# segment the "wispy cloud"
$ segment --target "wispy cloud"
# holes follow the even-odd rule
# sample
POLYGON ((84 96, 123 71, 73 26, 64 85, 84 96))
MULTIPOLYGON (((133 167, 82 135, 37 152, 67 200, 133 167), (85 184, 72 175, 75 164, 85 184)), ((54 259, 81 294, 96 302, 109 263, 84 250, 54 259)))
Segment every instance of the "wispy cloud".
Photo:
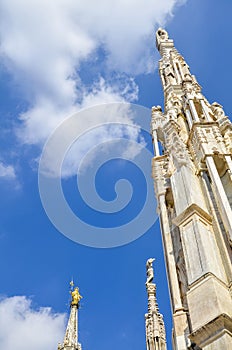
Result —
POLYGON ((4 164, 1 162, 0 163, 0 178, 8 179, 12 180, 16 179, 16 175, 14 167, 12 165, 8 165, 4 164))

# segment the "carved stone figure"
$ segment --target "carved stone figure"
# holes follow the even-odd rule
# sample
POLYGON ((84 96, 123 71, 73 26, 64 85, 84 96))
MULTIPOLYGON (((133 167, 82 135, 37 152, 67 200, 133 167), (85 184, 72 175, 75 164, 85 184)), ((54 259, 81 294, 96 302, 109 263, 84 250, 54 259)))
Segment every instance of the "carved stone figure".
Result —
POLYGON ((184 307, 186 308, 188 307, 186 298, 187 288, 187 281, 185 264, 184 260, 183 251, 184 250, 180 249, 177 261, 177 269, 179 284, 180 284, 181 296, 184 307))
POLYGON ((177 122, 180 128, 180 132, 179 134, 185 144, 186 144, 186 143, 188 139, 188 131, 184 116, 183 114, 179 114, 177 118, 177 122))
POLYGON ((188 94, 188 96, 186 96, 190 99, 192 99, 196 96, 196 92, 194 91, 194 87, 192 83, 193 82, 191 82, 187 80, 183 82, 183 90, 186 95, 188 94))
POLYGON ((179 129, 180 129, 177 123, 170 119, 169 123, 165 124, 164 132, 165 134, 165 142, 169 156, 169 161, 173 162, 173 165, 175 169, 179 169, 184 165, 189 167, 192 168, 192 162, 191 162, 189 153, 185 144, 179 134, 179 129))
POLYGON ((186 62, 182 56, 181 55, 177 58, 179 58, 180 66, 182 73, 185 79, 186 78, 191 80, 192 78, 189 68, 188 64, 186 62))
POLYGON ((222 106, 219 103, 215 102, 213 104, 212 102, 211 108, 214 114, 215 119, 217 120, 222 118, 225 117, 225 113, 222 106))
POLYGON ((177 109, 175 108, 170 108, 167 113, 166 115, 167 115, 168 120, 172 120, 176 121, 177 119, 177 109))
POLYGON ((156 259, 153 258, 149 258, 151 259, 148 259, 146 264, 147 274, 147 279, 146 284, 151 283, 153 281, 154 275, 153 265, 152 265, 154 260, 156 259))
POLYGON ((162 129, 164 121, 165 123, 165 118, 162 112, 162 108, 159 106, 156 106, 152 107, 152 115, 151 126, 152 130, 156 130, 157 132, 158 140, 161 141, 163 140, 163 134, 162 129))
POLYGON ((157 105, 159 106, 153 106, 152 109, 152 121, 157 121, 155 120, 162 118, 160 119, 164 119, 164 116, 163 115, 161 106, 157 105))
POLYGON ((170 110, 169 109, 174 107, 178 109, 178 110, 182 108, 182 103, 180 98, 172 91, 167 95, 166 100, 166 110, 170 110))

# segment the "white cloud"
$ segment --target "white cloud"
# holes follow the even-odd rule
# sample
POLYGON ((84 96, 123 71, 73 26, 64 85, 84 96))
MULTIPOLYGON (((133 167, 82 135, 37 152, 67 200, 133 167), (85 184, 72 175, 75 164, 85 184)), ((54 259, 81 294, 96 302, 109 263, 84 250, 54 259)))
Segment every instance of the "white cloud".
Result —
POLYGON ((152 66, 153 52, 151 55, 151 47, 154 42, 154 29, 159 23, 164 23, 176 4, 185 0, 156 0, 144 2, 144 0, 101 0, 97 1, 93 0, 80 1, 72 0, 2 0, 0 7, 0 32, 1 40, 0 55, 5 66, 11 73, 29 104, 28 110, 20 115, 21 127, 16 131, 22 143, 42 145, 51 132, 68 116, 78 110, 96 104, 109 102, 136 101, 138 94, 138 88, 130 75, 149 72, 152 66), (96 82, 88 87, 82 74, 83 63, 89 64, 83 73, 91 75, 91 81, 96 82))
POLYGON ((15 179, 16 177, 15 171, 14 167, 10 165, 6 165, 1 162, 0 163, 0 178, 11 179, 15 179))
POLYGON ((52 350, 56 350, 58 342, 62 340, 64 336, 65 324, 65 320, 66 318, 64 314, 57 314, 52 312, 51 308, 40 308, 37 310, 32 309, 31 301, 24 296, 14 296, 16 297, 7 298, 0 300, 0 348, 6 350, 52 350))
POLYGON ((79 4, 76 14, 76 19, 87 32, 99 42, 103 44, 109 55, 108 60, 109 67, 118 70, 133 74, 146 72, 150 70, 152 57, 154 53, 151 54, 151 50, 152 42, 155 42, 154 35, 154 27, 159 24, 163 24, 172 11, 175 5, 184 1, 172 0, 155 0, 151 1, 137 0, 120 0, 116 1, 102 0, 97 2, 94 0, 88 0, 79 4))
MULTIPOLYGON (((87 88, 83 93, 83 98, 81 103, 76 103, 76 105, 68 104, 59 108, 50 100, 48 98, 40 99, 38 104, 25 113, 21 114, 20 118, 23 122, 22 127, 17 129, 17 134, 22 141, 28 144, 38 144, 43 145, 44 142, 50 134, 60 123, 73 114, 85 108, 103 103, 124 102, 126 96, 128 101, 137 99, 138 89, 133 79, 125 77, 123 82, 121 81, 114 86, 107 84, 103 78, 100 78, 99 81, 92 85, 91 89, 87 90, 87 88)), ((96 122, 100 122, 104 123, 107 120, 100 115, 96 115, 96 122)), ((119 122, 119 118, 115 113, 115 121, 111 114, 111 121, 119 122)), ((88 128, 87 121, 83 120, 83 124, 88 128)), ((120 117, 120 121, 123 121, 122 117, 120 117)))
MULTIPOLYGON (((95 127, 89 129, 89 120, 82 121, 82 131, 85 127, 86 133, 84 131, 81 137, 72 145, 65 156, 62 168, 62 176, 67 177, 83 172, 88 169, 88 166, 96 162, 98 153, 101 152, 101 159, 104 153, 106 158, 113 141, 125 138, 132 140, 145 146, 145 141, 140 135, 140 128, 133 119, 133 112, 132 112, 129 104, 114 103, 116 104, 108 104, 104 106, 91 109, 91 113, 94 114, 95 127)), ((114 147, 117 147, 118 153, 127 156, 127 158, 132 159, 138 154, 138 149, 132 148, 130 144, 125 150, 125 144, 121 145, 119 141, 114 147)), ((53 163, 56 155, 54 151, 53 154, 48 163, 50 169, 52 174, 53 163)), ((80 130, 76 130, 78 134, 80 130)))

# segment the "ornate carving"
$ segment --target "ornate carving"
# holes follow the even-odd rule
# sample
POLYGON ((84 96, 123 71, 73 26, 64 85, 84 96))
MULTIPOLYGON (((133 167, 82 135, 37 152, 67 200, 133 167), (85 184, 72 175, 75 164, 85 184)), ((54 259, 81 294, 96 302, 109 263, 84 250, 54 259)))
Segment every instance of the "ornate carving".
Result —
POLYGON ((224 137, 225 145, 229 153, 232 154, 232 127, 230 123, 230 127, 229 127, 225 130, 224 137))
POLYGON ((166 111, 170 110, 171 108, 175 108, 176 110, 177 115, 182 112, 182 101, 180 97, 175 93, 172 90, 168 95, 167 93, 166 102, 166 111))
POLYGON ((157 293, 156 292, 156 285, 152 283, 147 283, 146 281, 146 285, 147 291, 149 295, 157 293))
POLYGON ((170 187, 169 180, 167 177, 168 162, 167 157, 168 156, 163 156, 163 158, 156 160, 158 159, 153 158, 152 163, 152 174, 154 181, 154 189, 157 197, 161 194, 165 193, 167 188, 170 187))
POLYGON ((218 123, 220 132, 221 136, 222 135, 224 143, 228 153, 232 153, 232 124, 228 117, 229 116, 226 116, 224 111, 222 108, 222 106, 215 102, 212 105, 212 109, 214 113, 214 119, 216 119, 218 123))
POLYGON ((169 155, 169 162, 173 162, 169 166, 169 172, 170 170, 170 166, 173 170, 174 168, 178 169, 184 165, 187 166, 192 167, 192 163, 186 146, 184 142, 182 140, 179 135, 179 128, 178 126, 175 122, 171 121, 169 123, 165 125, 165 144, 167 148, 169 155))
POLYGON ((159 313, 158 315, 159 325, 160 335, 163 340, 166 340, 166 333, 164 325, 163 316, 163 315, 159 313))

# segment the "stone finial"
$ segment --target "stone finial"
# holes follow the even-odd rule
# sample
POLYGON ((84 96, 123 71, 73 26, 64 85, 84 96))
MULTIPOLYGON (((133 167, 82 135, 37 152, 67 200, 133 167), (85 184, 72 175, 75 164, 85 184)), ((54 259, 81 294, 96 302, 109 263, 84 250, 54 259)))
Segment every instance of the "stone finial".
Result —
POLYGON ((152 109, 152 114, 158 113, 162 113, 162 109, 161 106, 157 105, 158 106, 153 106, 152 109))

